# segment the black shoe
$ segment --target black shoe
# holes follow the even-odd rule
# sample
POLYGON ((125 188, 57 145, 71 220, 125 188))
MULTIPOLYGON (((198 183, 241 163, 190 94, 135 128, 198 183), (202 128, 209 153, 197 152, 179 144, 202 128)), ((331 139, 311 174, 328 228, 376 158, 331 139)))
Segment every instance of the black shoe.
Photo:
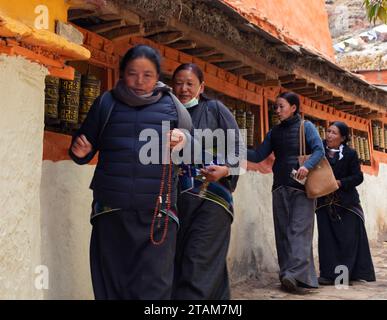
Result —
POLYGON ((330 285, 334 285, 334 281, 323 277, 319 277, 318 279, 318 283, 321 285, 329 286, 330 285))
POLYGON ((286 291, 292 293, 298 292, 296 291, 298 290, 297 281, 293 278, 288 276, 284 276, 281 280, 282 288, 286 291))

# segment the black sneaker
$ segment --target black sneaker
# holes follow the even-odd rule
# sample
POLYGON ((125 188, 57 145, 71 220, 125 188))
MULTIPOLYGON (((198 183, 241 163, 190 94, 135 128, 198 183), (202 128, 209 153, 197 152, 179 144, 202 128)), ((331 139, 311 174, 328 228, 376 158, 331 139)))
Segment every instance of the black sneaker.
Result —
POLYGON ((298 290, 297 281, 293 278, 288 276, 284 276, 281 280, 282 288, 286 291, 292 293, 298 292, 296 291, 298 290))

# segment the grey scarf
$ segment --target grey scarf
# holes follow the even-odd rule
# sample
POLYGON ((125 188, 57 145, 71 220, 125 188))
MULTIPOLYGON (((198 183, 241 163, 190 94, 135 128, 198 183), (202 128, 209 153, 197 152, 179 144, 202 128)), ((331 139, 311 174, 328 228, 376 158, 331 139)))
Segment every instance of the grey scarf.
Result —
POLYGON ((139 96, 134 93, 130 88, 128 88, 124 81, 125 80, 120 79, 117 83, 113 90, 113 94, 115 98, 131 107, 138 107, 146 105, 153 104, 159 101, 163 95, 164 92, 171 92, 171 88, 167 86, 167 85, 160 81, 157 82, 152 95, 145 97, 139 96))

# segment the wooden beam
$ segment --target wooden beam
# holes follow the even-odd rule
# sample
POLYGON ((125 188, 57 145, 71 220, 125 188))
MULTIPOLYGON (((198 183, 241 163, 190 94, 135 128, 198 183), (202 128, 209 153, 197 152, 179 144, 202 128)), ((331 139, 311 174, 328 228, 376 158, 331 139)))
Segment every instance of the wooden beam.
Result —
POLYGON ((309 87, 311 88, 299 89, 293 90, 297 93, 301 95, 305 95, 303 96, 310 94, 314 94, 316 91, 314 87, 309 87))
POLYGON ((331 94, 333 93, 328 94, 330 93, 326 93, 322 95, 322 96, 314 98, 312 99, 320 102, 323 102, 331 99, 333 95, 331 94))
POLYGON ((244 76, 245 79, 252 82, 261 81, 267 80, 266 79, 266 75, 262 73, 255 73, 257 74, 253 74, 244 76))
POLYGON ((73 21, 79 19, 89 18, 89 17, 97 15, 97 13, 96 12, 92 10, 76 9, 70 9, 68 12, 68 21, 73 21))
POLYGON ((244 77, 245 76, 250 75, 255 73, 255 70, 252 68, 248 66, 243 66, 245 67, 238 68, 233 70, 233 73, 240 76, 244 77))
POLYGON ((96 25, 87 28, 89 30, 96 33, 102 33, 125 26, 125 21, 121 19, 120 19, 118 20, 117 20, 109 22, 96 25))
POLYGON ((283 70, 271 65, 264 59, 250 53, 245 52, 242 50, 236 50, 231 46, 227 45, 227 42, 219 40, 205 33, 195 30, 194 33, 192 27, 189 26, 175 18, 169 20, 169 25, 183 32, 188 35, 189 34, 190 39, 200 44, 205 44, 210 45, 218 49, 218 51, 225 54, 235 60, 238 60, 242 62, 242 65, 247 65, 252 67, 262 73, 266 74, 272 78, 276 78, 279 74, 283 74, 283 70))
POLYGON ((281 84, 285 84, 293 82, 296 80, 296 75, 292 74, 288 74, 290 75, 287 75, 279 77, 279 79, 281 82, 281 84))
POLYGON ((203 57, 213 55, 218 53, 215 48, 209 47, 200 47, 202 48, 197 48, 184 50, 184 52, 190 55, 198 57, 203 57))
POLYGON ((296 79, 294 82, 290 83, 283 84, 283 88, 284 87, 291 90, 294 89, 308 88, 307 87, 307 81, 304 79, 296 79))
POLYGON ((123 38, 127 38, 130 36, 142 35, 143 31, 142 25, 134 25, 132 26, 127 26, 117 29, 116 29, 106 32, 100 34, 101 36, 111 40, 117 40, 123 38))
POLYGON ((293 72, 298 76, 304 78, 311 82, 313 82, 320 86, 322 86, 327 90, 331 91, 335 95, 343 97, 343 99, 347 100, 354 101, 369 108, 380 112, 384 112, 385 107, 368 101, 359 97, 355 92, 349 92, 340 88, 335 84, 329 83, 328 81, 321 79, 318 75, 312 74, 308 71, 301 67, 297 66, 293 72))
POLYGON ((170 32, 163 32, 147 37, 153 41, 166 45, 176 42, 182 39, 184 35, 183 34, 182 32, 178 31, 174 31, 170 32))
POLYGON ((201 58, 207 62, 213 63, 217 62, 221 62, 225 60, 225 58, 224 54, 220 53, 221 54, 216 54, 209 56, 205 56, 201 58))
POLYGON ((280 86, 280 80, 278 79, 268 79, 270 80, 263 81, 262 85, 265 87, 271 87, 280 86))
POLYGON ((217 66, 221 68, 229 71, 232 70, 237 69, 243 66, 243 63, 240 61, 229 61, 227 62, 221 62, 216 64, 217 66))
POLYGON ((169 47, 179 50, 192 49, 197 47, 197 46, 196 42, 189 40, 182 40, 175 42, 169 45, 169 47))
POLYGON ((162 32, 166 32, 170 30, 170 29, 165 21, 160 21, 156 20, 158 21, 147 21, 143 22, 144 26, 144 36, 151 36, 162 32))

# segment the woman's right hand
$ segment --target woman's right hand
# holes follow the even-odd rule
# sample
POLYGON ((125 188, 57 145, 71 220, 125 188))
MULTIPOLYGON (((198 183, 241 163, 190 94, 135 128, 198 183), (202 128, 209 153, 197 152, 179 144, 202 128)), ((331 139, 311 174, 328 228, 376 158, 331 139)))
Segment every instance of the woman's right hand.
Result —
POLYGON ((71 150, 75 156, 76 156, 79 158, 83 158, 89 154, 92 150, 92 146, 90 142, 87 139, 85 135, 79 135, 75 140, 71 148, 71 150))

